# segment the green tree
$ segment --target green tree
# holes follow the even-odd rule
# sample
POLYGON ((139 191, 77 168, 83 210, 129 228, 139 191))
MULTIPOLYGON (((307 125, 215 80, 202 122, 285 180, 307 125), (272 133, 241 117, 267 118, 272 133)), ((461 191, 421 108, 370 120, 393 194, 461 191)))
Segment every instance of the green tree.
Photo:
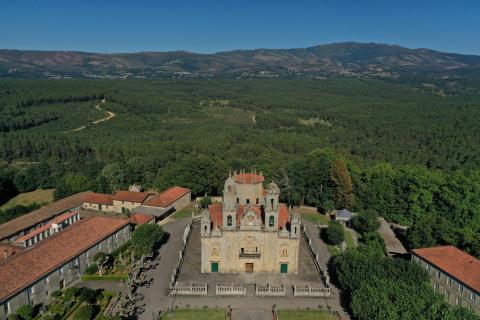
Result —
POLYGON ((165 234, 161 227, 157 224, 145 224, 137 227, 134 231, 132 235, 131 242, 136 256, 139 257, 143 255, 149 255, 155 252, 154 251, 161 243, 164 240, 165 234))
POLYGON ((363 234, 373 232, 377 230, 380 226, 380 224, 378 220, 378 217, 375 212, 366 210, 367 211, 360 213, 352 218, 352 224, 353 228, 363 235, 363 234))
POLYGON ((328 243, 333 245, 337 245, 343 242, 344 240, 344 233, 343 226, 339 223, 335 221, 331 221, 333 222, 330 222, 328 227, 325 230, 325 239, 328 243))
POLYGON ((332 162, 331 167, 330 178, 333 191, 333 199, 338 209, 339 208, 345 208, 352 209, 354 202, 354 197, 353 192, 352 181, 346 165, 341 159, 337 159, 332 162))

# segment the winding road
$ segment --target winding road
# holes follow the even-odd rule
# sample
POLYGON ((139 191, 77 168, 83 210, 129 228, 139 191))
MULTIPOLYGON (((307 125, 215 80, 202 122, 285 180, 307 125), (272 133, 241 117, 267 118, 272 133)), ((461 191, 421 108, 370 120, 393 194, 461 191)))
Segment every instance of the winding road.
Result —
MULTIPOLYGON (((116 116, 116 114, 112 112, 101 108, 101 105, 105 103, 106 103, 106 99, 102 99, 100 102, 95 105, 95 107, 97 110, 105 112, 107 115, 107 116, 96 120, 91 122, 91 124, 97 124, 111 119, 116 116)), ((81 126, 83 127, 76 128, 69 131, 66 132, 75 132, 80 131, 86 128, 86 126, 81 126)))

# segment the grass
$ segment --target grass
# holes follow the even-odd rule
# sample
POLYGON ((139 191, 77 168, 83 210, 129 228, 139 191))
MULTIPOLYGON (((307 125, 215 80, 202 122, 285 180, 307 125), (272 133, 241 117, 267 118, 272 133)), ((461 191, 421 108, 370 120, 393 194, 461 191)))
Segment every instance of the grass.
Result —
MULTIPOLYGON (((190 205, 181 210, 174 213, 169 217, 175 219, 179 220, 184 218, 191 217, 193 206, 191 203, 190 205)), ((197 214, 198 214, 198 212, 194 213, 197 214)))
MULTIPOLYGON (((346 244, 347 248, 354 248, 355 246, 353 241, 353 237, 351 233, 344 227, 343 231, 344 233, 344 240, 346 244)), ((327 247, 332 256, 335 256, 341 253, 342 253, 342 251, 340 245, 331 245, 327 244, 327 247)))
POLYGON ((300 214, 302 218, 311 222, 318 225, 318 224, 322 225, 323 224, 327 224, 330 222, 330 218, 328 216, 321 214, 317 212, 304 211, 300 211, 300 214))
POLYGON ((353 248, 355 246, 353 241, 353 237, 351 233, 345 228, 344 227, 344 231, 345 241, 348 249, 349 248, 353 248))
POLYGON ((35 203, 39 203, 43 204, 45 203, 49 203, 53 201, 53 193, 54 189, 38 189, 31 192, 23 193, 19 194, 0 207, 1 210, 8 209, 14 207, 18 205, 22 205, 26 206, 35 203))
POLYGON ((284 320, 332 320, 336 319, 334 316, 330 315, 324 311, 320 310, 281 310, 277 313, 279 314, 279 319, 284 320))
POLYGON ((161 317, 162 320, 166 319, 179 320, 224 320, 225 318, 225 310, 205 309, 174 309, 172 317, 168 319, 167 313, 161 317))

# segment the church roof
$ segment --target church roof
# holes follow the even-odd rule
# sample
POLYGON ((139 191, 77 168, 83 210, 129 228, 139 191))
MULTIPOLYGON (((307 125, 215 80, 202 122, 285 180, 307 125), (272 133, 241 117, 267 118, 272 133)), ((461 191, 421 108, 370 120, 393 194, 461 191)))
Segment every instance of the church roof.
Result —
POLYGON ((285 204, 281 203, 280 205, 279 203, 279 209, 278 224, 283 230, 289 221, 289 215, 287 206, 285 204))
POLYGON ((235 181, 235 182, 239 183, 254 184, 263 183, 265 180, 264 176, 255 174, 253 173, 241 173, 243 174, 239 174, 234 177, 235 181))
POLYGON ((209 209, 211 220, 214 226, 222 226, 223 224, 223 211, 222 204, 220 203, 214 203, 209 206, 209 209))
MULTIPOLYGON (((209 206, 210 219, 214 226, 223 226, 223 207, 221 203, 214 203, 209 206)), ((236 220, 237 226, 240 225, 241 220, 248 211, 248 210, 252 210, 261 221, 263 226, 265 223, 264 218, 262 215, 260 206, 253 206, 249 207, 242 205, 237 207, 236 214, 236 220)), ((290 218, 287 206, 284 203, 279 204, 278 224, 280 228, 284 229, 289 221, 290 218)))

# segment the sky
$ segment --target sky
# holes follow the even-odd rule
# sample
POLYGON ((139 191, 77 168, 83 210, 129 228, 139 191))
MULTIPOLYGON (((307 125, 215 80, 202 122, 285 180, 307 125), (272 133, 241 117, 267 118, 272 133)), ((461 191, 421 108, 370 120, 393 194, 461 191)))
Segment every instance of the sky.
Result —
POLYGON ((442 51, 480 55, 480 0, 438 0, 434 1, 426 0, 384 0, 318 1, 296 0, 287 1, 255 0, 224 1, 218 0, 176 1, 68 0, 0 0, 0 48, 7 49, 54 50, 68 50, 113 53, 124 52, 184 50, 203 53, 242 49, 267 48, 297 48, 329 43, 350 41, 395 44, 411 48, 428 48, 442 51))

